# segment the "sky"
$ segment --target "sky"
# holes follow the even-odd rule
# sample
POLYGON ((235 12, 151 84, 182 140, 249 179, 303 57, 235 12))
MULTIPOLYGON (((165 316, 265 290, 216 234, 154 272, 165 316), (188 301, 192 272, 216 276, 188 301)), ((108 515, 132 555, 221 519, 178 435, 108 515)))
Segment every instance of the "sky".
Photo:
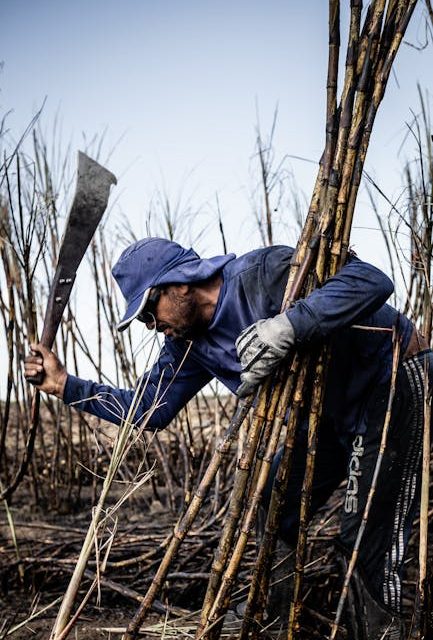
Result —
MULTIPOLYGON (((274 139, 276 163, 287 154, 286 165, 301 200, 309 200, 324 142, 328 25, 328 3, 323 0, 182 0, 0 0, 0 114, 6 113, 10 139, 18 139, 37 110, 44 104, 39 124, 46 138, 75 151, 96 135, 105 135, 101 157, 118 177, 111 214, 114 225, 126 218, 137 237, 147 235, 146 219, 157 191, 165 190, 171 200, 201 213, 192 223, 181 224, 179 239, 189 245, 197 236, 196 247, 205 257, 223 251, 217 223, 217 195, 229 251, 241 253, 260 245, 260 239, 251 209, 250 194, 255 182, 251 176, 258 114, 264 137, 269 133, 275 109, 279 111, 274 139)), ((419 51, 425 41, 425 9, 420 0, 399 54, 377 119, 365 167, 392 200, 402 192, 402 166, 416 147, 411 141, 401 148, 414 112, 419 112, 418 82, 424 91, 431 92, 433 57, 432 45, 419 51)), ((365 190, 360 192, 352 237, 357 253, 387 270, 387 260, 365 190)), ((290 216, 285 210, 286 219, 274 242, 294 242, 290 216)), ((342 2, 342 52, 347 34, 348 2, 342 2)), ((389 208, 379 200, 384 213, 389 208)))
MULTIPOLYGON (((278 105, 278 120, 274 138, 276 161, 286 154, 309 160, 287 159, 299 193, 309 199, 323 145, 327 56, 327 2, 320 0, 217 1, 209 0, 90 0, 0 0, 0 35, 3 69, 0 75, 0 108, 3 113, 12 109, 7 120, 11 135, 18 138, 45 99, 40 125, 47 138, 53 135, 53 121, 58 120, 57 137, 74 150, 84 146, 84 140, 106 131, 102 157, 114 149, 107 166, 120 178, 116 194, 115 215, 125 215, 138 236, 146 234, 146 214, 157 189, 165 189, 174 202, 182 193, 182 202, 202 211, 194 229, 203 229, 198 248, 208 255, 221 250, 215 212, 218 199, 230 251, 241 252, 260 244, 248 197, 255 183, 250 176, 258 112, 264 136, 270 131, 274 110, 278 105)), ((430 91, 433 56, 431 46, 421 52, 405 44, 398 55, 394 75, 381 108, 366 165, 391 198, 401 189, 401 169, 406 151, 398 153, 412 110, 418 111, 417 83, 430 91)), ((424 41, 424 9, 420 1, 406 38, 418 47, 424 41)), ((356 242, 369 253, 371 241, 366 233, 355 235, 356 242)), ((343 2, 342 43, 347 29, 347 3, 343 2)), ((363 226, 365 212, 354 223, 363 226)), ((369 205, 361 193, 360 206, 369 205)))

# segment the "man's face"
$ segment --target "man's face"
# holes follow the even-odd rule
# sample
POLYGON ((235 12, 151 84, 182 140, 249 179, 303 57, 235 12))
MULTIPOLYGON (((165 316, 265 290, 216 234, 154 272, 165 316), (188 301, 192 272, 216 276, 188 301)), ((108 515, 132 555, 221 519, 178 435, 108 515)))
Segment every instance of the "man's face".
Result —
POLYGON ((198 306, 195 301, 194 289, 186 285, 171 285, 161 290, 159 299, 154 310, 155 322, 149 322, 145 324, 150 329, 155 329, 159 332, 163 332, 166 336, 175 338, 190 339, 200 336, 206 329, 208 324, 202 317, 198 306))

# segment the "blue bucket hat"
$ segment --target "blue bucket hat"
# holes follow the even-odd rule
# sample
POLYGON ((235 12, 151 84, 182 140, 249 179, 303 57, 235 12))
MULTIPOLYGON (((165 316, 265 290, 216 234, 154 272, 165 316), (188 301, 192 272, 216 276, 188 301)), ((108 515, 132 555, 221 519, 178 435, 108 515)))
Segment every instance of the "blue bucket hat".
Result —
POLYGON ((150 237, 134 243, 124 250, 119 259, 112 269, 112 273, 127 303, 126 312, 117 327, 119 331, 124 331, 144 308, 148 299, 151 288, 171 284, 182 284, 196 282, 208 279, 218 272, 230 261, 235 258, 235 254, 213 257, 209 259, 201 259, 193 249, 185 249, 177 243, 162 238, 150 237))

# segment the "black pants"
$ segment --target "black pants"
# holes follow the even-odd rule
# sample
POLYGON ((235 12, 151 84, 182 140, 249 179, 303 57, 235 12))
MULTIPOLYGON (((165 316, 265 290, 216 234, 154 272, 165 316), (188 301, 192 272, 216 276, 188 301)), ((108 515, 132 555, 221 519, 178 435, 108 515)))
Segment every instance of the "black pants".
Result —
MULTIPOLYGON (((426 351, 402 362, 399 368, 387 443, 367 524, 361 545, 357 565, 373 597, 395 613, 401 610, 401 576, 405 551, 419 499, 424 413, 424 370, 428 370, 430 381, 433 381, 433 352, 426 351)), ((344 444, 330 425, 323 421, 319 434, 311 503, 311 515, 324 504, 343 479, 348 478, 341 518, 340 544, 350 555, 360 526, 379 450, 389 393, 389 383, 376 388, 368 400, 358 434, 354 433, 351 448, 344 444)), ((299 521, 299 503, 305 468, 307 437, 306 432, 301 432, 296 439, 292 469, 280 527, 280 536, 290 544, 296 543, 299 521)), ((282 452, 278 451, 271 476, 275 475, 282 452)), ((264 496, 265 505, 269 501, 271 481, 264 496)))

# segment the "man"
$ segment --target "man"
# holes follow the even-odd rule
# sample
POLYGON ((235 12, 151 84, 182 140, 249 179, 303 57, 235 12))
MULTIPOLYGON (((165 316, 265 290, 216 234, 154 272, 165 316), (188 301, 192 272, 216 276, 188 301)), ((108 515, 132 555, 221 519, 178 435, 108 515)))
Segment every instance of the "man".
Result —
MULTIPOLYGON (((194 394, 215 377, 240 396, 256 391, 257 386, 293 349, 304 349, 327 339, 331 350, 312 497, 312 512, 322 505, 344 478, 348 478, 339 542, 345 559, 350 556, 362 516, 378 451, 389 392, 393 348, 390 329, 397 324, 401 340, 401 358, 387 447, 351 590, 351 637, 372 640, 404 637, 401 616, 401 576, 405 550, 417 503, 422 442, 425 366, 433 370, 433 354, 408 319, 384 303, 393 291, 393 284, 381 271, 351 255, 341 271, 303 300, 299 300, 285 314, 280 311, 293 249, 282 246, 256 250, 237 258, 233 254, 205 259, 171 241, 150 237, 127 247, 112 271, 128 305, 118 328, 122 332, 135 318, 166 335, 164 346, 147 379, 135 420, 150 429, 163 429, 194 394), (148 409, 153 406, 156 394, 164 399, 149 416, 148 409)), ((32 345, 33 355, 26 359, 25 370, 27 377, 44 370, 45 377, 40 389, 60 397, 66 402, 114 423, 121 420, 112 413, 113 400, 126 414, 135 390, 116 389, 69 375, 53 353, 38 345, 32 345), (103 399, 111 398, 110 407, 103 399)), ((281 539, 291 546, 297 538, 300 492, 305 464, 306 429, 304 425, 297 433, 293 466, 280 529, 281 539)))

